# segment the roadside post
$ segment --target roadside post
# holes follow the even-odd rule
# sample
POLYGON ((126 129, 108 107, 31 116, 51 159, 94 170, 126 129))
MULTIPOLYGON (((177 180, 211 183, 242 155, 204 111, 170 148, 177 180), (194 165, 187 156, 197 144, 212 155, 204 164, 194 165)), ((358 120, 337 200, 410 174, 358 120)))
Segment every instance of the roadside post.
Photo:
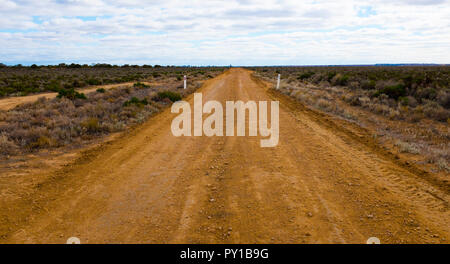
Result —
POLYGON ((184 89, 188 88, 187 87, 187 77, 188 76, 184 75, 184 89))
POLYGON ((280 85, 280 78, 281 74, 278 74, 277 83, 276 89, 278 90, 280 85))

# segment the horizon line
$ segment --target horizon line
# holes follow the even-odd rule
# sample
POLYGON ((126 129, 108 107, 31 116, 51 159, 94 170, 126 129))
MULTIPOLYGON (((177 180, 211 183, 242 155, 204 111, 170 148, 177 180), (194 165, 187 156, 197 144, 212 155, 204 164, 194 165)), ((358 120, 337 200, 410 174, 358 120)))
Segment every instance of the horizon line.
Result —
POLYGON ((152 67, 217 67, 280 67, 327 67, 350 66, 450 66, 450 63, 389 63, 347 64, 300 64, 260 65, 234 65, 230 64, 222 65, 176 65, 146 64, 127 64, 129 63, 121 64, 99 63, 66 63, 62 62, 57 64, 42 64, 30 63, 21 64, 23 63, 14 64, 0 63, 4 67, 30 67, 34 66, 41 67, 52 67, 50 66, 58 67, 69 66, 74 65, 86 67, 86 66, 91 67, 97 66, 98 67, 104 66, 113 67, 145 67, 143 66, 152 67))

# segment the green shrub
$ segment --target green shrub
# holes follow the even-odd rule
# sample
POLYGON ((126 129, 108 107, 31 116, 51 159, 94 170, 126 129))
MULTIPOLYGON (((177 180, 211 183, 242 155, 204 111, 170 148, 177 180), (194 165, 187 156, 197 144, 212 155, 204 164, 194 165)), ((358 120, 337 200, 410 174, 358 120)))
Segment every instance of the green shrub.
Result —
POLYGON ((409 98, 407 97, 399 97, 398 99, 401 105, 406 106, 410 105, 409 104, 409 98))
POLYGON ((314 72, 310 72, 312 71, 303 73, 300 75, 299 76, 297 79, 302 80, 308 79, 314 75, 314 72))
POLYGON ((107 91, 103 88, 99 88, 95 91, 97 92, 100 93, 104 93, 107 91))
POLYGON ((148 88, 151 87, 145 84, 140 82, 135 82, 133 86, 137 88, 148 88))
POLYGON ((123 106, 126 107, 132 105, 140 106, 147 105, 148 103, 147 99, 145 98, 141 100, 140 100, 136 97, 132 97, 131 99, 123 103, 123 106))
POLYGON ((100 80, 93 78, 89 79, 86 81, 87 84, 92 85, 101 85, 102 83, 100 80))
POLYGON ((361 88, 367 90, 371 90, 375 89, 376 83, 374 80, 363 80, 361 83, 361 88))
POLYGON ((55 80, 53 80, 45 86, 47 90, 56 92, 60 90, 61 89, 61 85, 60 85, 59 81, 55 80))
POLYGON ((76 91, 72 88, 70 89, 60 89, 58 93, 57 98, 63 98, 63 97, 67 98, 71 100, 80 99, 86 99, 86 97, 84 93, 80 93, 76 91))
POLYGON ((329 72, 327 75, 327 81, 329 82, 335 77, 336 73, 337 72, 329 72))
POLYGON ((396 99, 396 100, 400 97, 404 97, 406 94, 406 89, 404 85, 402 84, 396 84, 398 85, 387 86, 380 90, 375 93, 374 96, 378 97, 379 95, 384 94, 385 94, 391 98, 396 99))
POLYGON ((347 85, 349 77, 348 75, 344 75, 339 74, 335 75, 332 79, 332 84, 340 86, 344 86, 347 85))
POLYGON ((162 91, 164 92, 159 92, 157 96, 158 98, 156 99, 163 100, 164 98, 168 98, 169 100, 173 102, 180 101, 182 98, 180 94, 174 92, 168 91, 162 91))

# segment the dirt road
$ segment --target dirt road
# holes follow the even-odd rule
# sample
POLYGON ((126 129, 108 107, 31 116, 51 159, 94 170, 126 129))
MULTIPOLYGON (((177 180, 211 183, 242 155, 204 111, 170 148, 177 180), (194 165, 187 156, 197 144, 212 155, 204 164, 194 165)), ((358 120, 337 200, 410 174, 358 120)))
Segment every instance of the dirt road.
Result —
POLYGON ((364 243, 370 237, 379 237, 382 243, 448 243, 450 236, 448 201, 448 186, 435 184, 365 144, 326 122, 325 118, 315 115, 275 92, 270 91, 243 69, 233 69, 205 83, 199 91, 203 93, 203 100, 217 100, 223 103, 227 100, 280 100, 280 142, 276 148, 260 148, 260 137, 173 137, 169 126, 175 116, 168 109, 133 131, 108 144, 83 154, 78 161, 50 174, 46 182, 36 185, 35 190, 12 202, 0 211, 4 233, 0 242, 23 243, 65 243, 69 237, 77 237, 84 243, 364 243))
MULTIPOLYGON (((59 94, 54 92, 49 93, 43 93, 32 95, 16 97, 12 97, 0 99, 0 110, 9 110, 21 104, 34 102, 35 101, 42 97, 49 99, 54 98, 59 94)), ((100 88, 106 89, 106 90, 119 87, 126 86, 131 86, 136 82, 129 82, 125 83, 94 86, 87 88, 82 89, 78 89, 79 92, 88 93, 93 92, 100 88)), ((150 84, 146 82, 142 83, 150 84)))

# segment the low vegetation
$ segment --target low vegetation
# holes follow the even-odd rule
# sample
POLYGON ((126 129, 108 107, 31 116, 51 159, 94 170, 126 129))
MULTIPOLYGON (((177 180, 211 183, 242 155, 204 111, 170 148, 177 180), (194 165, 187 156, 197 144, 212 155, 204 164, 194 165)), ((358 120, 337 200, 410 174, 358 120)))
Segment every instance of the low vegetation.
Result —
MULTIPOLYGON (((114 132, 122 131, 128 127, 144 122, 148 117, 168 106, 173 102, 194 91, 201 85, 201 80, 206 77, 199 73, 198 77, 190 77, 188 89, 180 89, 180 84, 174 79, 168 78, 159 80, 162 84, 151 86, 137 82, 132 86, 119 87, 107 90, 102 89, 86 94, 80 93, 72 88, 60 89, 56 98, 48 99, 41 97, 35 102, 21 105, 7 111, 0 111, 0 156, 21 155, 43 149, 58 148, 66 146, 76 147, 114 132)), ((207 74, 217 75, 221 72, 214 69, 207 74)))
POLYGON ((318 67, 259 67, 254 69, 265 77, 274 76, 278 73, 282 74, 285 85, 289 88, 289 85, 298 83, 311 84, 324 89, 331 87, 341 90, 347 102, 356 105, 360 105, 371 110, 375 113, 386 115, 398 119, 408 119, 412 121, 428 118, 443 122, 450 121, 450 66, 350 66, 328 67, 316 66, 318 67))
POLYGON ((382 144, 394 145, 400 153, 407 155, 419 155, 423 158, 415 158, 415 162, 427 166, 431 163, 431 170, 449 172, 447 168, 450 161, 450 136, 449 132, 450 116, 450 66, 339 66, 333 67, 259 67, 253 68, 260 77, 275 84, 278 72, 282 77, 280 91, 299 100, 305 105, 349 121, 370 129, 382 144))
POLYGON ((74 90, 76 89, 73 88, 69 88, 71 89, 60 89, 58 92, 57 98, 67 98, 71 100, 78 99, 86 99, 86 97, 84 93, 80 93, 74 90))
POLYGON ((11 96, 20 96, 44 92, 58 92, 63 89, 67 90, 80 88, 92 85, 101 85, 123 83, 136 81, 136 87, 145 88, 146 85, 139 81, 154 81, 171 79, 175 80, 180 79, 180 76, 187 75, 191 78, 201 78, 206 79, 214 74, 209 74, 212 72, 221 72, 224 68, 214 67, 205 68, 201 67, 167 67, 144 65, 145 66, 129 65, 120 66, 105 64, 86 65, 72 64, 59 64, 61 65, 40 66, 34 65, 30 67, 25 67, 21 65, 0 67, 0 97, 11 96))
POLYGON ((181 100, 181 98, 182 98, 180 94, 170 91, 161 91, 163 92, 159 92, 155 98, 158 101, 164 100, 166 98, 170 100, 171 102, 175 102, 181 100))

